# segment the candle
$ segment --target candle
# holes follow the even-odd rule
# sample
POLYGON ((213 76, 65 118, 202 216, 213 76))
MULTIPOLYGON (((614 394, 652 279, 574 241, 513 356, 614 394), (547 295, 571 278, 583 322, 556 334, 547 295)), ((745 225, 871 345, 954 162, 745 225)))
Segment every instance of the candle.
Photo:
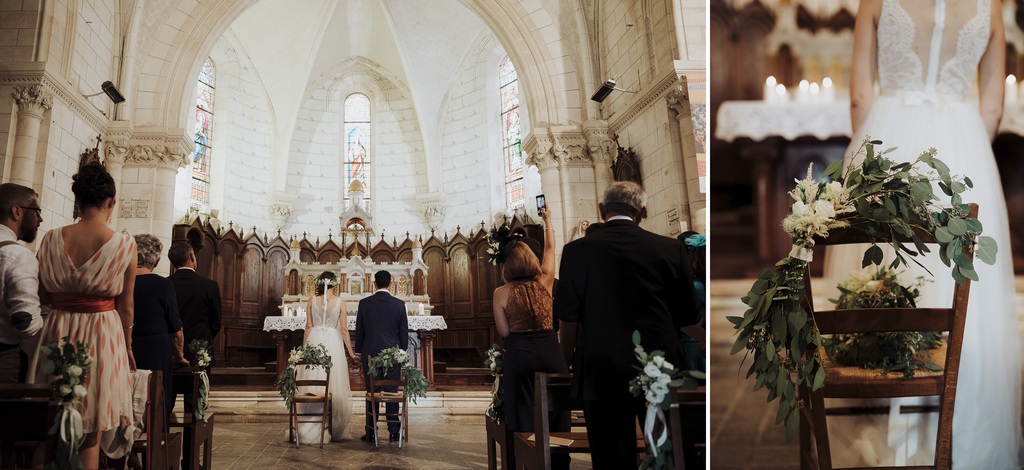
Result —
POLYGON ((797 102, 805 102, 809 101, 810 96, 809 91, 809 82, 806 80, 801 80, 799 83, 799 88, 797 94, 797 102))
POLYGON ((424 304, 422 303, 418 303, 418 313, 420 316, 424 316, 425 315, 425 311, 424 304))
POLYGON ((283 316, 291 316, 291 312, 289 307, 285 306, 283 316))
POLYGON ((832 81, 829 77, 825 77, 822 82, 822 92, 824 100, 830 102, 835 100, 835 89, 832 81))
POLYGON ((1016 77, 1012 74, 1006 77, 1005 96, 1005 101, 1009 103, 1016 103, 1018 99, 1018 91, 1016 83, 1017 81, 1016 77))
POLYGON ((772 101, 787 101, 788 99, 787 91, 785 85, 781 84, 777 84, 775 90, 775 97, 772 101))
POLYGON ((817 102, 821 99, 820 92, 820 88, 818 83, 814 82, 810 84, 809 89, 811 97, 811 102, 817 102))
POLYGON ((763 97, 764 101, 775 101, 776 98, 775 91, 777 83, 775 76, 769 76, 766 80, 764 88, 763 97))

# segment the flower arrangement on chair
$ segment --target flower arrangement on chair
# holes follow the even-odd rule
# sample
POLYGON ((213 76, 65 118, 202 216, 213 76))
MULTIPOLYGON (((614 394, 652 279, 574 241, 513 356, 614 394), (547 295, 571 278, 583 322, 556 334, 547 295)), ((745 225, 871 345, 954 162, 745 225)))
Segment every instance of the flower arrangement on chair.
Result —
POLYGON ((300 362, 304 361, 310 366, 316 366, 323 367, 328 374, 333 365, 327 351, 326 347, 321 344, 314 345, 305 345, 293 348, 289 356, 287 368, 281 373, 275 383, 275 387, 279 389, 280 394, 285 401, 285 405, 287 408, 291 407, 297 393, 296 378, 296 365, 300 362))
MULTIPOLYGON (((898 163, 884 157, 896 148, 875 152, 880 141, 865 140, 856 154, 864 160, 844 170, 842 159, 829 165, 822 175, 829 182, 819 182, 812 177, 811 169, 789 194, 794 200, 791 213, 783 222, 783 227, 793 238, 793 251, 771 269, 762 270, 752 288, 742 300, 749 307, 742 317, 727 317, 738 333, 730 354, 743 352, 754 357, 746 377, 755 376, 754 390, 767 389, 769 401, 780 400, 775 424, 785 423, 787 441, 791 441, 798 429, 799 417, 796 389, 800 383, 814 391, 822 388, 825 378, 825 366, 820 354, 804 354, 825 344, 813 320, 804 309, 806 267, 812 256, 816 237, 827 238, 831 229, 847 227, 872 235, 888 237, 896 257, 888 268, 895 269, 911 260, 920 265, 913 257, 930 251, 914 230, 932 234, 939 245, 939 258, 951 269, 953 280, 962 284, 965 279, 978 280, 974 265, 961 251, 970 246, 979 260, 994 265, 997 248, 995 239, 982 235, 982 224, 977 218, 969 217, 970 206, 963 202, 961 194, 974 185, 968 177, 953 177, 933 148, 921 153, 914 162, 898 163), (947 204, 940 206, 932 184, 937 185, 949 199, 947 204), (912 243, 901 243, 896 236, 907 237, 912 243)), ((864 252, 863 267, 882 264, 884 255, 880 246, 873 244, 864 252)))
POLYGON ((680 371, 664 358, 664 352, 656 350, 648 354, 641 345, 639 331, 634 331, 632 338, 634 349, 639 365, 633 366, 640 371, 630 382, 629 390, 635 397, 644 396, 647 401, 647 413, 645 421, 644 437, 646 442, 645 455, 638 469, 650 469, 673 468, 672 458, 667 452, 671 447, 665 413, 671 405, 671 401, 666 399, 672 389, 681 388, 691 390, 698 388, 700 380, 704 380, 706 376, 703 372, 693 370, 689 371, 680 371))
POLYGON ((93 362, 89 352, 89 344, 82 342, 71 343, 68 337, 63 337, 60 342, 55 341, 41 347, 41 352, 45 358, 41 368, 44 372, 56 376, 51 383, 51 402, 61 406, 48 433, 55 436, 54 460, 46 465, 47 470, 66 469, 80 470, 84 467, 77 452, 85 439, 82 416, 78 408, 82 399, 87 395, 86 382, 93 362))
POLYGON ((212 362, 209 347, 209 342, 205 340, 193 339, 188 346, 190 352, 194 354, 196 358, 196 365, 199 369, 200 386, 193 413, 196 420, 207 422, 206 414, 209 408, 209 380, 207 370, 212 362))
MULTIPOLYGON (((881 373, 902 372, 906 379, 912 379, 917 369, 941 370, 941 367, 929 361, 931 354, 929 350, 940 346, 942 342, 942 333, 931 331, 909 331, 907 332, 867 333, 836 335, 826 344, 826 350, 835 363, 844 366, 855 366, 872 369, 879 369, 881 373)), ((884 267, 869 270, 857 271, 839 285, 840 295, 838 299, 830 299, 838 310, 864 308, 914 308, 920 295, 920 287, 926 280, 919 276, 911 286, 903 286, 894 270, 884 267)))
POLYGON ((499 423, 504 420, 503 403, 504 399, 501 384, 501 377, 503 372, 504 354, 504 350, 499 345, 495 344, 486 351, 487 358, 483 363, 490 370, 491 374, 494 378, 494 383, 492 387, 491 394, 492 399, 485 412, 487 417, 499 423))
POLYGON ((405 383, 404 389, 404 395, 416 404, 416 397, 426 397, 427 380, 419 369, 410 365, 408 353, 396 346, 382 350, 369 361, 368 368, 375 378, 383 377, 392 367, 401 367, 403 379, 405 383))

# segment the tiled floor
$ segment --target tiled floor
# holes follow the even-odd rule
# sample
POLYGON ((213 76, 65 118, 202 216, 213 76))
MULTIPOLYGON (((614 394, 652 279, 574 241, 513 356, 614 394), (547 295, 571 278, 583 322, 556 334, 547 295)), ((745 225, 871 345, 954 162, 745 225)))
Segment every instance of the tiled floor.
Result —
MULTIPOLYGON (((356 439, 337 443, 325 443, 322 450, 317 446, 303 446, 297 449, 287 442, 287 423, 218 423, 214 431, 213 468, 220 470, 263 469, 412 469, 479 469, 487 467, 484 437, 485 431, 482 417, 457 416, 443 419, 432 417, 421 422, 411 417, 412 441, 405 442, 400 450, 397 443, 388 443, 384 432, 385 440, 378 449, 357 439, 362 433, 361 422, 354 423, 350 430, 356 439)), ((572 469, 590 469, 589 456, 574 457, 572 469)))

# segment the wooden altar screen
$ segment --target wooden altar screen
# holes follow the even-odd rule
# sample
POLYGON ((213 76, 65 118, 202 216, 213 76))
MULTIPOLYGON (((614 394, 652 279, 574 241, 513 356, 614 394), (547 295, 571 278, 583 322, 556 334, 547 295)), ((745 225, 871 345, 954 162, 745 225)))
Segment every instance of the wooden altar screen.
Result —
MULTIPOLYGON (((290 261, 290 242, 278 234, 274 237, 231 227, 217 229, 200 216, 186 224, 174 225, 172 241, 188 241, 194 248, 198 262, 198 274, 216 280, 220 286, 223 310, 223 330, 214 341, 216 361, 227 366, 256 366, 276 359, 275 345, 270 335, 263 331, 264 317, 280 314, 279 305, 285 293, 299 293, 302 286, 298 276, 287 277, 283 267, 290 261)), ((488 228, 482 223, 468 234, 463 234, 460 227, 452 237, 431 234, 423 240, 423 259, 430 273, 425 282, 433 314, 443 316, 449 329, 438 332, 434 345, 436 353, 482 364, 484 351, 500 339, 495 330, 492 313, 492 297, 494 289, 501 284, 499 272, 488 260, 486 235, 488 228)), ((412 260, 413 240, 407 233, 403 241, 386 241, 382 235, 372 243, 368 238, 342 233, 340 237, 326 236, 326 242, 315 236, 311 241, 306 234, 298 241, 300 262, 334 263, 343 258, 368 254, 371 260, 378 263, 412 260)), ((523 227, 530 237, 541 238, 543 231, 537 225, 525 225, 517 218, 512 221, 512 227, 523 227)))

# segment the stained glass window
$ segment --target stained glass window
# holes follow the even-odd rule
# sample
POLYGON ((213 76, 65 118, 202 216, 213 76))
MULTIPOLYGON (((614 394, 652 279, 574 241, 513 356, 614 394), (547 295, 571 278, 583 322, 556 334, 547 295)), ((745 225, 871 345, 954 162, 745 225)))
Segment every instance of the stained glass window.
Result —
POLYGON ((522 159, 519 96, 517 75, 510 58, 506 56, 499 65, 499 80, 501 105, 502 143, 507 207, 513 209, 524 206, 525 200, 525 192, 523 182, 523 166, 522 159))
POLYGON ((363 185, 364 193, 364 199, 370 199, 370 189, 368 183, 368 170, 371 160, 368 150, 370 146, 369 132, 370 124, 370 100, 366 95, 359 93, 353 93, 346 98, 344 108, 344 154, 343 165, 345 198, 349 199, 349 190, 353 181, 358 180, 363 185))
POLYGON ((195 117, 194 140, 196 147, 191 159, 192 186, 191 201, 190 205, 201 210, 207 209, 210 200, 209 196, 210 176, 210 158, 212 147, 212 126, 214 107, 215 81, 215 68, 212 60, 208 58, 203 65, 198 78, 195 117))

